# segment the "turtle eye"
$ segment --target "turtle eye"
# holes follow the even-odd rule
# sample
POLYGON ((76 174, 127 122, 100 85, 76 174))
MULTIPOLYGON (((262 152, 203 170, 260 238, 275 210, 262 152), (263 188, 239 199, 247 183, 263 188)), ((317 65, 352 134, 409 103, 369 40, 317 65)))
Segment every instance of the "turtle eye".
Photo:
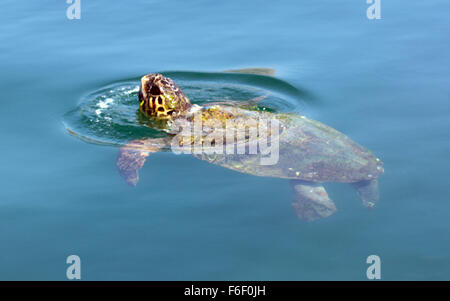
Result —
POLYGON ((150 90, 150 93, 153 95, 160 95, 161 93, 161 92, 158 86, 157 85, 153 85, 150 90))

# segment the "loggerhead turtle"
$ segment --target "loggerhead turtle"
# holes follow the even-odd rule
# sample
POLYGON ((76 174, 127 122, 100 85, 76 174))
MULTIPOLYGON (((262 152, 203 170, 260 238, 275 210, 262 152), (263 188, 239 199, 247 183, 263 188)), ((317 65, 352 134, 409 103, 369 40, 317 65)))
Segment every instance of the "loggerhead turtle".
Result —
POLYGON ((139 94, 139 110, 151 120, 153 125, 167 132, 167 137, 135 140, 121 147, 117 160, 117 166, 120 174, 128 184, 135 186, 139 180, 138 172, 150 153, 185 148, 197 158, 240 172, 258 176, 284 178, 289 179, 295 194, 292 206, 300 219, 309 221, 330 216, 337 208, 322 185, 323 182, 341 182, 351 184, 356 190, 364 205, 371 209, 379 198, 377 177, 384 172, 382 162, 369 151, 338 131, 317 121, 293 114, 267 112, 254 109, 254 99, 243 103, 229 102, 212 103, 202 106, 191 104, 188 98, 173 80, 160 74, 148 74, 141 78, 139 94), (271 164, 261 164, 263 157, 268 155, 262 152, 250 153, 249 149, 264 139, 270 140, 267 145, 277 144, 277 160, 271 164), (201 120, 201 126, 192 132, 192 127, 197 120, 201 120), (226 134, 230 127, 236 136, 229 138, 226 134), (179 134, 187 128, 191 131, 188 136, 179 134), (203 147, 203 151, 193 151, 196 144, 203 147), (223 152, 231 143, 233 152, 223 152), (238 152, 239 145, 244 147, 245 152, 238 152), (208 149, 223 150, 215 152, 204 151, 208 149), (277 124, 277 128, 269 127, 269 124, 277 124), (259 130, 251 131, 257 126, 259 130), (237 136, 244 138, 238 141, 237 136), (266 127, 258 127, 264 123, 266 127), (266 128, 267 134, 262 134, 266 128), (256 136, 249 134, 257 132, 256 136))

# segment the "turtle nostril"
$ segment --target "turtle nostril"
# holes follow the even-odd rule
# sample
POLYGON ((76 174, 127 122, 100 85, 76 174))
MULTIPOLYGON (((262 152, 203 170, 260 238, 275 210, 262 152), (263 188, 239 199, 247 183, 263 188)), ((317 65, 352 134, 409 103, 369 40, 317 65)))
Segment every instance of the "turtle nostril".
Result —
POLYGON ((150 93, 153 95, 160 95, 161 93, 161 92, 158 86, 154 85, 153 85, 150 90, 150 93))

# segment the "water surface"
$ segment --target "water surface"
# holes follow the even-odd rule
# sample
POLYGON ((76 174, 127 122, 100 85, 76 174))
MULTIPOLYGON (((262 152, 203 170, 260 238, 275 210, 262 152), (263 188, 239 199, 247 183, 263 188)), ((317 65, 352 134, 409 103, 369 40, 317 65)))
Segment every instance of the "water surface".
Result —
MULTIPOLYGON (((67 20, 65 2, 44 1, 32 2, 5 0, 0 3, 0 80, 1 84, 0 121, 1 148, 0 233, 0 280, 66 280, 66 257, 75 253, 82 259, 82 280, 366 280, 366 257, 374 253, 382 259, 382 280, 450 280, 450 207, 448 186, 450 141, 449 11, 449 1, 382 1, 382 20, 367 20, 365 1, 287 1, 264 3, 253 1, 137 1, 125 4, 108 1, 82 1, 82 20, 67 20), (179 79, 195 100, 197 87, 203 89, 198 101, 208 101, 204 88, 210 84, 210 97, 221 97, 224 85, 232 85, 236 90, 228 96, 272 92, 273 104, 287 110, 296 110, 332 126, 371 150, 384 161, 386 171, 380 178, 380 202, 375 210, 367 211, 350 186, 332 183, 326 188, 339 209, 331 218, 312 223, 298 221, 290 207, 292 192, 288 182, 281 179, 261 178, 234 172, 190 157, 164 153, 154 154, 141 172, 142 182, 134 189, 125 184, 116 171, 117 146, 92 144, 76 139, 66 131, 67 113, 81 106, 102 88, 126 84, 131 92, 139 77, 149 72, 164 72, 179 79), (276 70, 273 81, 250 75, 232 75, 224 81, 221 71, 248 67, 268 67, 276 70)), ((133 124, 123 124, 132 135, 139 135, 133 124)))

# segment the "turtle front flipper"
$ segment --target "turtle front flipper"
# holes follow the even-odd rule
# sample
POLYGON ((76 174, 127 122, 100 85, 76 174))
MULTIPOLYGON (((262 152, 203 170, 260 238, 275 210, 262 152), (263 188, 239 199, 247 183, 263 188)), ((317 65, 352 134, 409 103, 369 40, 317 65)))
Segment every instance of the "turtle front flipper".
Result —
POLYGON ((295 194, 295 198, 292 204, 298 218, 307 221, 313 221, 321 218, 325 218, 333 214, 337 210, 335 204, 329 197, 324 187, 318 183, 314 183, 298 180, 291 180, 291 186, 293 187, 295 194))
POLYGON ((142 168, 146 160, 150 153, 158 152, 167 144, 164 138, 154 139, 134 140, 127 144, 121 147, 119 153, 116 163, 116 165, 122 178, 131 186, 136 186, 139 180, 139 169, 142 168))
POLYGON ((378 182, 377 178, 372 180, 365 180, 351 184, 357 191, 358 195, 362 201, 365 206, 370 209, 374 207, 377 202, 379 198, 378 182))

